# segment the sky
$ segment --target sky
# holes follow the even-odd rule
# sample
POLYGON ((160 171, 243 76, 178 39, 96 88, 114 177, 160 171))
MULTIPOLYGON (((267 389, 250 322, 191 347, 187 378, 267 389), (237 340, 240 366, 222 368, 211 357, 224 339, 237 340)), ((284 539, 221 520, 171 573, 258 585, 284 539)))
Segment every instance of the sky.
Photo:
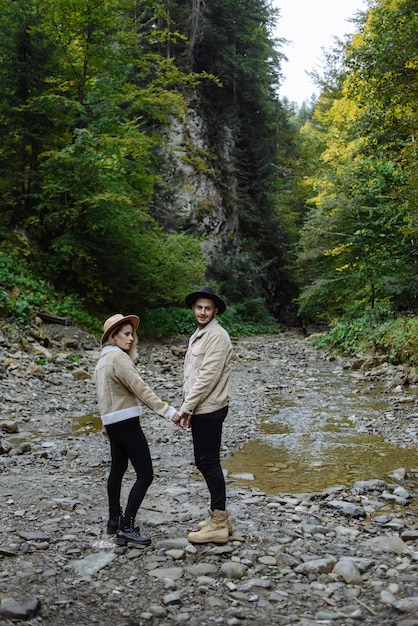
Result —
POLYGON ((310 100, 312 94, 319 94, 318 89, 305 72, 316 69, 321 73, 322 48, 331 49, 335 41, 335 37, 342 38, 346 34, 354 32, 355 26, 347 21, 359 11, 367 9, 367 4, 365 0, 273 0, 273 5, 280 9, 280 17, 275 35, 287 39, 290 43, 280 48, 290 62, 283 62, 282 71, 284 77, 279 92, 280 97, 286 97, 300 106, 304 100, 310 100))

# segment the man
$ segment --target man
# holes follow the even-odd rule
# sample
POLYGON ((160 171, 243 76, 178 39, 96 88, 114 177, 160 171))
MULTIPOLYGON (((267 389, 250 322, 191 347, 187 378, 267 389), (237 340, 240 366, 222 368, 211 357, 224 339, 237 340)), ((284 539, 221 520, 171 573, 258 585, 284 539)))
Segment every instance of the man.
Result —
POLYGON ((194 312, 198 327, 190 338, 184 365, 184 378, 183 403, 173 421, 186 429, 191 426, 195 463, 205 479, 210 495, 210 518, 198 526, 199 530, 188 534, 189 541, 193 543, 227 543, 232 530, 226 509, 226 489, 224 477, 220 462, 220 452, 223 423, 228 412, 230 369, 232 346, 229 335, 218 322, 215 316, 224 312, 226 308, 225 302, 218 296, 213 288, 206 286, 195 292, 189 294, 185 299, 186 306, 194 312))

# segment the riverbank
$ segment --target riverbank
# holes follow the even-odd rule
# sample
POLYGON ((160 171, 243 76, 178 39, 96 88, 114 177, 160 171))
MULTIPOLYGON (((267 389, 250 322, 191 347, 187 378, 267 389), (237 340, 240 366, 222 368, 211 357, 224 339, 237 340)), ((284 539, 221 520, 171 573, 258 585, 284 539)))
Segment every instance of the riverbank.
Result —
MULTIPOLYGON (((98 429, 92 372, 98 356, 98 340, 77 328, 43 325, 21 338, 0 330, 1 426, 0 493, 3 524, 0 533, 0 593, 1 599, 0 622, 50 626, 94 624, 126 626, 238 624, 349 624, 413 626, 418 624, 418 524, 417 520, 418 466, 400 467, 385 479, 337 485, 320 492, 267 494, 250 486, 245 488, 228 475, 228 505, 235 533, 227 546, 191 546, 185 537, 206 514, 207 492, 193 465, 190 435, 146 411, 142 422, 152 450, 155 476, 139 518, 143 532, 153 538, 151 548, 118 548, 104 532, 107 517, 105 483, 110 460, 107 442, 98 429)), ((331 358, 316 351, 302 335, 290 330, 278 335, 235 340, 231 410, 225 426, 223 454, 226 458, 259 432, 259 417, 268 411, 275 396, 293 392, 295 375, 331 358)), ((404 384, 416 385, 412 372, 380 362, 332 360, 335 369, 349 369, 354 380, 371 384, 376 380, 392 393, 393 413, 355 426, 378 431, 398 447, 417 447, 417 399, 404 391, 404 384)), ((139 345, 138 369, 157 392, 176 406, 180 403, 183 356, 187 340, 180 338, 174 341, 139 345)), ((130 472, 125 484, 125 494, 133 476, 130 472)))

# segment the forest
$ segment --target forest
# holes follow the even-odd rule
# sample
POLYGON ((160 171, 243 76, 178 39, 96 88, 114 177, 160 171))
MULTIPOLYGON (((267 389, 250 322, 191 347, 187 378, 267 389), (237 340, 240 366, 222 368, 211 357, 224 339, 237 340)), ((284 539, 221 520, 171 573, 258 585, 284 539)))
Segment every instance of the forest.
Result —
POLYGON ((207 283, 216 286, 229 303, 226 325, 232 333, 267 332, 282 323, 326 329, 317 344, 352 353, 371 349, 387 353, 392 361, 418 365, 417 177, 418 23, 415 0, 367 0, 367 10, 355 16, 355 32, 326 52, 323 73, 316 76, 321 95, 300 107, 278 97, 286 33, 280 34, 280 5, 264 0, 2 0, 0 10, 0 320, 26 324, 41 309, 97 329, 106 314, 136 312, 144 322, 144 334, 180 334, 189 330, 190 319, 184 315, 184 294, 207 283))

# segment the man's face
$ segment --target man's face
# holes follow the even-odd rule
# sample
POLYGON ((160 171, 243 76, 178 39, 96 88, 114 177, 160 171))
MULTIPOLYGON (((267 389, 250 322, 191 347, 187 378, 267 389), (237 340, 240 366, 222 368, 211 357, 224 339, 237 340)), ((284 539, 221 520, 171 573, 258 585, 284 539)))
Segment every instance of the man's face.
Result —
POLYGON ((197 298, 192 307, 193 312, 195 316, 198 326, 201 329, 211 322, 215 316, 218 311, 218 308, 216 308, 214 301, 208 298, 197 298))

